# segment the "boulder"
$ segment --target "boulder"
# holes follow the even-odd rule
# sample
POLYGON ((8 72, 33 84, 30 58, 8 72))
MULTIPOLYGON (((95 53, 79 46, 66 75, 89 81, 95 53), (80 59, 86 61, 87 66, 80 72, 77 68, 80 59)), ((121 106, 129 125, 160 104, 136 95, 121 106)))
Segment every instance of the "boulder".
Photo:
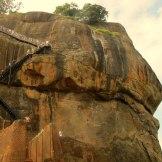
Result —
MULTIPOLYGON (((20 69, 16 73, 12 84, 0 84, 0 96, 11 106, 18 109, 22 117, 30 116, 31 122, 26 127, 26 132, 27 142, 23 149, 28 148, 25 156, 22 150, 22 156, 35 162, 39 162, 52 161, 104 162, 162 162, 162 154, 157 135, 159 124, 158 120, 152 117, 162 99, 162 87, 154 72, 148 64, 135 48, 132 42, 123 26, 117 23, 105 23, 92 26, 87 25, 69 18, 42 12, 31 12, 22 14, 0 15, 0 25, 11 29, 27 37, 33 38, 43 42, 49 41, 52 46, 52 52, 45 54, 35 54, 21 65, 20 69)), ((10 61, 17 60, 26 55, 27 50, 35 48, 32 44, 14 38, 9 35, 0 32, 0 66, 1 70, 5 68, 10 61)), ((5 113, 1 112, 2 118, 0 122, 5 122, 5 113)), ((13 127, 13 124, 6 128, 1 130, 3 132, 13 127)), ((18 146, 19 144, 15 138, 14 144, 18 146)), ((1 146, 4 154, 3 156, 7 154, 1 146)), ((11 148, 10 142, 7 142, 9 147, 11 148)), ((0 142, 5 140, 4 136, 0 142)), ((6 120, 11 120, 8 116, 6 120)), ((12 151, 17 150, 12 147, 12 151)))

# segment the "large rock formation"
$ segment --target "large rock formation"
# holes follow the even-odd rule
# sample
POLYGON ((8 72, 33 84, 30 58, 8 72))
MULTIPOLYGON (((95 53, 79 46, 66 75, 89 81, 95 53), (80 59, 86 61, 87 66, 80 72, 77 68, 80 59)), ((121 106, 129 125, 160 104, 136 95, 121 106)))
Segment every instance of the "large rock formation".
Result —
MULTIPOLYGON (((159 124, 153 115, 162 99, 162 87, 156 76, 151 68, 134 47, 132 42, 123 27, 117 23, 106 23, 93 27, 84 24, 67 18, 41 12, 35 12, 35 13, 0 15, 0 25, 11 29, 20 34, 43 41, 49 41, 53 47, 52 51, 48 54, 36 54, 26 61, 16 73, 14 79, 11 84, 3 83, 0 84, 0 97, 7 103, 18 110, 22 117, 30 116, 31 122, 27 125, 22 121, 18 121, 13 122, 5 112, 1 109, 0 128, 0 156, 1 162, 24 162, 24 159, 35 162, 52 162, 54 161, 75 162, 162 162, 162 154, 157 135, 159 124), (21 136, 22 142, 18 140, 18 133, 21 136)), ((23 41, 1 32, 0 33, 0 70, 4 69, 8 64, 14 60, 18 60, 25 55, 28 49, 36 48, 27 41, 23 41)))

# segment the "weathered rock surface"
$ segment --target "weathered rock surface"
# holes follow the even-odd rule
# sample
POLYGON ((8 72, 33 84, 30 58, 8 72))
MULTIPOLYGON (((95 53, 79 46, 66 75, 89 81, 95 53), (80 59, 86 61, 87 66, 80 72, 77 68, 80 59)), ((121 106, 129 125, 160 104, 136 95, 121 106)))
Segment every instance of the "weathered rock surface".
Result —
POLYGON ((17 121, 13 123, 12 126, 9 127, 5 129, 0 131, 0 150, 1 150, 0 155, 0 161, 3 162, 11 162, 20 161, 24 162, 26 158, 26 147, 23 147, 27 145, 27 133, 26 128, 23 122, 24 121, 17 121))
MULTIPOLYGON (((18 142, 12 130, 15 125, 7 126, 12 122, 5 112, 1 110, 0 127, 0 158, 4 157, 9 160, 0 160, 3 162, 25 162, 21 160, 27 158, 36 162, 44 162, 57 160, 71 162, 75 161, 80 162, 84 161, 99 162, 162 162, 162 154, 157 135, 159 124, 153 115, 162 99, 162 87, 156 76, 151 68, 134 47, 124 28, 120 24, 114 23, 109 23, 103 24, 95 28, 103 28, 108 30, 109 34, 100 31, 81 23, 67 18, 46 13, 37 12, 33 13, 5 15, 0 15, 0 24, 28 37, 30 37, 44 41, 49 40, 53 47, 53 51, 49 54, 43 54, 35 55, 30 59, 24 63, 20 70, 16 74, 14 82, 10 85, 6 85, 0 84, 0 96, 10 105, 18 109, 22 117, 30 115, 31 119, 31 123, 26 126, 27 132, 25 135, 23 143, 18 142), (22 148, 22 159, 18 158, 16 160, 19 145, 22 148), (8 132, 8 136, 3 136, 4 132, 8 132), (9 138, 13 139, 13 143, 9 142, 9 138), (27 150, 25 155, 23 150, 27 150)), ((32 45, 15 39, 0 32, 0 69, 4 69, 11 61, 19 59, 25 55, 28 49, 36 48, 32 45)), ((17 125, 16 130, 22 132, 25 130, 24 125, 23 129, 17 125)))

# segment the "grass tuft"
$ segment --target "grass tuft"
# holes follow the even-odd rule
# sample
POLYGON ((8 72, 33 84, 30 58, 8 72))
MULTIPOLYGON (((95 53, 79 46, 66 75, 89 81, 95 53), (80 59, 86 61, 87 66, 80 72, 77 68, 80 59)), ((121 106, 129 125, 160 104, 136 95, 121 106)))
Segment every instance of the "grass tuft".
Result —
POLYGON ((90 26, 91 29, 96 32, 101 33, 107 36, 114 36, 112 37, 117 36, 120 34, 117 32, 112 32, 107 29, 102 27, 90 26))

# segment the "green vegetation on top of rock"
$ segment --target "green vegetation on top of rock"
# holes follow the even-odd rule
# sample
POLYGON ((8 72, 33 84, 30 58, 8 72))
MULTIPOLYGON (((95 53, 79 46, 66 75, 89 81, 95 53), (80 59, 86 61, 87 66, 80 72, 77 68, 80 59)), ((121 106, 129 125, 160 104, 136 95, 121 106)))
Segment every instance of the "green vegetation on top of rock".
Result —
POLYGON ((89 3, 87 3, 87 5, 86 3, 80 13, 80 17, 81 21, 85 22, 89 24, 95 24, 101 22, 105 22, 108 15, 108 11, 106 11, 106 10, 103 6, 95 4, 93 5, 89 3))
POLYGON ((77 20, 84 22, 88 24, 94 24, 102 22, 105 22, 108 15, 108 11, 103 6, 95 4, 93 5, 89 3, 86 3, 83 7, 82 9, 79 9, 77 4, 75 3, 70 3, 72 4, 65 3, 64 5, 56 7, 56 9, 54 13, 57 14, 64 16, 68 16, 73 17, 77 20))
POLYGON ((69 5, 69 3, 65 3, 65 4, 61 6, 57 6, 56 9, 54 13, 57 14, 64 16, 76 17, 76 16, 79 12, 78 5, 74 3, 70 3, 69 5))

